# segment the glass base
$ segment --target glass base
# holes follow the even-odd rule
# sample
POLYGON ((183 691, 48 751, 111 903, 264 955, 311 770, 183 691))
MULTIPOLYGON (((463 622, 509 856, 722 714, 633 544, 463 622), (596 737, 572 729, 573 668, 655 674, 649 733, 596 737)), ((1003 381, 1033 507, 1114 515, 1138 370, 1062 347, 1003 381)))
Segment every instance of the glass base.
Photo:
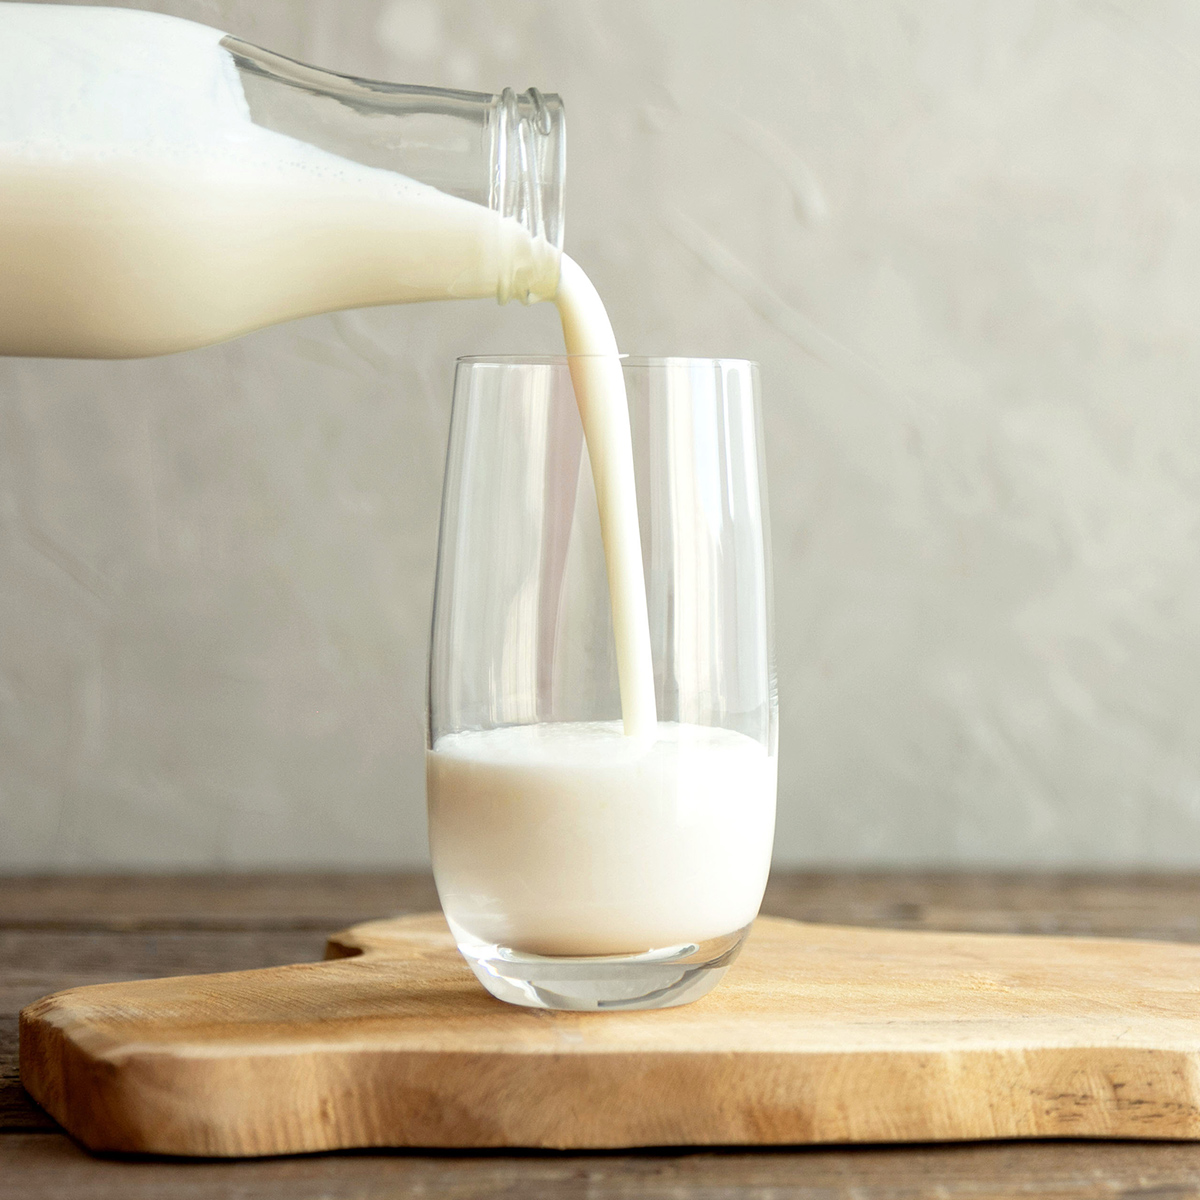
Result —
POLYGON ((613 1011, 662 1008, 687 1004, 703 996, 715 987, 740 950, 750 925, 722 937, 629 955, 568 957, 534 955, 479 941, 450 921, 458 948, 490 994, 505 1002, 535 1008, 578 1011, 613 1011))

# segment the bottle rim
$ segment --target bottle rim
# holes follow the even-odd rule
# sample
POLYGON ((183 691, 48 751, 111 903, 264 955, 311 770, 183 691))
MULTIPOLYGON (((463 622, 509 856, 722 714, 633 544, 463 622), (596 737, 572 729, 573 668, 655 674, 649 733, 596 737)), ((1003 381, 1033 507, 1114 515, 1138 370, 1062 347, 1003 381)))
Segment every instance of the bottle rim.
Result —
POLYGON ((497 297, 500 304, 516 297, 526 303, 552 297, 557 286, 565 229, 565 169, 566 139, 565 114, 561 96, 531 88, 519 95, 509 87, 492 99, 489 206, 499 217, 517 222, 531 239, 528 261, 512 261, 507 271, 502 272, 497 297))

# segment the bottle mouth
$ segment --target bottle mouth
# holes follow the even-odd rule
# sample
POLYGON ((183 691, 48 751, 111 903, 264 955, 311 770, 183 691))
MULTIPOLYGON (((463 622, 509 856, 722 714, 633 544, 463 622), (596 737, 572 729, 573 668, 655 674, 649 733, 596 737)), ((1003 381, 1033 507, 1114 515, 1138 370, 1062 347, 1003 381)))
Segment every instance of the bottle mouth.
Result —
POLYGON ((526 303, 552 298, 556 292, 564 237, 565 171, 566 130, 563 103, 557 94, 543 95, 536 87, 519 94, 508 88, 495 98, 489 207, 497 214, 520 225, 530 239, 528 254, 512 264, 513 270, 502 273, 497 298, 502 304, 514 298, 526 303))

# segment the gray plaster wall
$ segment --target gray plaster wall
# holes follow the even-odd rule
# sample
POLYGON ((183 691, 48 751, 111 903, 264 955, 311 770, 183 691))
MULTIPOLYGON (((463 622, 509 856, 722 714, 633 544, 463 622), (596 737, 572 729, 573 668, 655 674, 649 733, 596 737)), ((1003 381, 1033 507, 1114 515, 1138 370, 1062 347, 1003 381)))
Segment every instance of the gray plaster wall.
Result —
MULTIPOLYGON (((564 94, 570 127, 567 247, 594 276, 629 352, 745 356, 761 361, 774 527, 782 727, 778 861, 789 864, 1200 865, 1200 7, 1180 2, 697 0, 162 0, 142 5, 208 22, 305 60, 364 75, 489 90, 532 84, 564 94)), ((462 353, 558 350, 555 312, 482 303, 372 310, 316 318, 170 359, 112 363, 0 360, 0 870, 386 865, 424 862, 422 705, 438 499, 454 357, 462 353)))

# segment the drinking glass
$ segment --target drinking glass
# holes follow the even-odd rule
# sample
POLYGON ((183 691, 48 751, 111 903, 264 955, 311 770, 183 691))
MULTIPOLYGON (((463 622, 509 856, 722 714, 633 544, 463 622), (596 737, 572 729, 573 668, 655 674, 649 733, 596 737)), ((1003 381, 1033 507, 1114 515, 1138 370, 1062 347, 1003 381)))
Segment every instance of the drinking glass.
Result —
POLYGON ((457 367, 442 504, 429 673, 427 774, 431 855, 441 903, 459 949, 489 992, 505 1001, 542 1008, 599 1010, 664 1007, 693 1001, 715 986, 740 949, 761 902, 769 867, 775 815, 777 714, 772 642, 771 577, 757 366, 739 359, 621 358, 628 403, 658 724, 646 737, 623 734, 615 646, 597 501, 567 357, 466 358, 457 367))

